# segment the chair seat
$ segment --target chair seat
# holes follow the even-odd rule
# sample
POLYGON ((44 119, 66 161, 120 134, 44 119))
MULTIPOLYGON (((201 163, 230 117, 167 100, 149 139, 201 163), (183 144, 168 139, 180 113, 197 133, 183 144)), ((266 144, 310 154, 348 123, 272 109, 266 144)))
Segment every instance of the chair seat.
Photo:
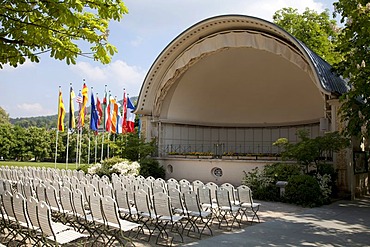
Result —
POLYGON ((261 203, 241 203, 240 206, 243 207, 250 207, 255 208, 261 206, 261 203))
POLYGON ((62 245, 84 237, 88 237, 90 235, 82 234, 73 230, 69 229, 58 233, 56 233, 56 239, 52 236, 47 237, 47 239, 54 241, 62 245))
POLYGON ((159 216, 159 219, 162 220, 176 222, 180 221, 183 217, 184 219, 184 216, 178 215, 173 215, 172 218, 172 220, 170 216, 159 216))
POLYGON ((191 216, 197 217, 201 217, 205 218, 209 216, 210 214, 211 216, 211 212, 207 211, 199 211, 201 212, 194 211, 190 211, 187 213, 191 216))
POLYGON ((57 234, 59 233, 67 230, 71 228, 70 227, 58 222, 52 222, 51 225, 52 223, 52 227, 56 235, 57 234))
POLYGON ((220 208, 221 210, 225 210, 234 212, 240 210, 240 207, 238 206, 230 206, 232 207, 228 206, 221 206, 220 208))
POLYGON ((120 225, 112 222, 107 222, 108 226, 119 229, 125 232, 128 231, 129 231, 142 225, 136 223, 125 220, 120 220, 120 225))

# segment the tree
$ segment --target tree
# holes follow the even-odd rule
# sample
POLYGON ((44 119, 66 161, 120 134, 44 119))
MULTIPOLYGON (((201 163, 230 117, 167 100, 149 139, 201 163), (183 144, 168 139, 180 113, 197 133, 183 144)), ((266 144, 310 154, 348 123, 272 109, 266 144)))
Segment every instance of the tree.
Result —
POLYGON ((113 54, 117 52, 117 48, 108 42, 109 31, 108 26, 110 20, 120 21, 128 11, 122 0, 94 0, 60 1, 6 0, 0 0, 0 49, 1 53, 0 58, 0 69, 4 63, 15 67, 19 64, 23 64, 27 58, 33 62, 39 62, 38 54, 49 52, 51 57, 61 60, 66 60, 67 64, 76 64, 76 58, 80 55, 88 55, 92 54, 93 58, 105 64, 109 63, 113 54), (91 54, 83 53, 79 47, 81 44, 80 40, 86 41, 90 45, 91 54))
POLYGON ((28 145, 30 151, 35 159, 35 161, 39 161, 44 159, 48 155, 48 151, 50 147, 48 138, 49 136, 45 128, 31 127, 29 128, 28 128, 26 133, 27 135, 27 147, 28 145))
POLYGON ((0 158, 2 157, 7 159, 10 158, 12 149, 14 148, 14 144, 13 139, 14 139, 13 135, 14 135, 12 128, 12 125, 8 124, 0 124, 0 144, 1 142, 0 149, 0 158))
POLYGON ((343 55, 344 59, 335 67, 341 75, 348 80, 349 91, 341 97, 342 105, 340 109, 342 116, 342 120, 346 122, 346 134, 359 137, 368 137, 370 133, 370 125, 369 121, 370 117, 370 67, 370 3, 367 1, 358 1, 340 0, 333 5, 335 5, 336 13, 341 15, 341 22, 345 25, 339 37, 339 42, 338 49, 343 55))
POLYGON ((5 110, 1 107, 0 108, 0 124, 7 124, 11 123, 9 121, 9 116, 5 110))
POLYGON ((309 132, 306 130, 298 130, 297 135, 300 141, 296 143, 291 143, 285 138, 279 138, 273 145, 277 146, 282 148, 283 150, 281 154, 283 159, 292 159, 296 160, 298 164, 305 166, 307 174, 309 171, 309 166, 312 164, 318 165, 323 159, 331 156, 333 152, 337 152, 343 148, 347 147, 349 144, 349 140, 341 135, 339 132, 325 133, 324 136, 319 136, 313 139, 309 139, 309 132))
POLYGON ((340 61, 341 59, 340 53, 335 50, 336 46, 339 29, 337 27, 336 21, 330 19, 328 9, 321 13, 317 13, 316 11, 306 8, 304 12, 300 14, 297 9, 289 8, 283 8, 283 9, 276 11, 273 16, 274 23, 278 25, 294 36, 296 38, 304 43, 309 48, 319 55, 330 64, 334 64, 340 61))

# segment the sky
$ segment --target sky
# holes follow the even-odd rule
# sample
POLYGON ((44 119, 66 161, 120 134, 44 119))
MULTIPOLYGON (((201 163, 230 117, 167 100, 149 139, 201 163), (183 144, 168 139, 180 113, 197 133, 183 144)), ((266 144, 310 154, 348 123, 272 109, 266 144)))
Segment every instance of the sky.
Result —
POLYGON ((90 59, 82 57, 78 58, 76 65, 67 65, 65 61, 61 61, 50 58, 48 54, 43 54, 38 63, 27 62, 15 68, 5 65, 0 72, 0 107, 4 108, 11 118, 55 115, 58 111, 58 97, 59 85, 62 90, 64 103, 68 112, 69 92, 70 82, 77 95, 82 86, 84 79, 89 90, 92 86, 94 93, 98 93, 100 99, 104 97, 105 84, 113 97, 117 96, 118 101, 123 98, 123 88, 131 97, 138 96, 145 77, 151 66, 157 57, 166 46, 181 33, 191 26, 207 18, 227 14, 242 14, 261 18, 271 22, 274 12, 285 7, 293 7, 303 12, 306 7, 321 12, 327 9, 332 13, 334 0, 210 0, 123 0, 129 11, 120 22, 110 22, 110 31, 109 42, 118 47, 118 53, 114 55, 110 64, 104 65, 90 59))

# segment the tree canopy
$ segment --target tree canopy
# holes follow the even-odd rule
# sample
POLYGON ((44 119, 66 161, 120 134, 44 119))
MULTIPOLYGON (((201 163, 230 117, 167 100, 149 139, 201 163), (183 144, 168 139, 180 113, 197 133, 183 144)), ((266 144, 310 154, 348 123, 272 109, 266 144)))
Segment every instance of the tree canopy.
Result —
POLYGON ((9 115, 1 106, 0 109, 0 124, 6 124, 10 123, 9 120, 9 115))
POLYGON ((317 13, 316 11, 306 8, 304 12, 300 14, 297 9, 289 8, 284 8, 274 12, 273 19, 274 23, 280 26, 299 40, 303 42, 309 48, 318 54, 325 60, 331 64, 335 64, 341 60, 341 56, 336 51, 336 46, 339 28, 337 28, 336 21, 332 19, 330 19, 328 9, 321 13, 317 13))
POLYGON ((350 135, 368 137, 370 133, 370 83, 370 19, 370 2, 361 0, 357 1, 349 0, 340 0, 334 4, 337 14, 341 14, 341 22, 345 25, 339 37, 339 43, 338 48, 344 58, 336 67, 340 74, 348 80, 350 91, 342 96, 342 103, 341 112, 344 120, 347 124, 346 132, 350 135))
POLYGON ((61 1, 13 0, 0 0, 0 69, 4 64, 8 64, 14 67, 25 62, 28 59, 33 62, 39 62, 38 54, 49 52, 51 57, 60 60, 66 60, 67 64, 75 64, 77 57, 81 55, 88 56, 105 64, 109 63, 113 55, 117 52, 117 48, 108 42, 109 31, 108 27, 111 20, 120 21, 128 11, 122 0, 83 0, 61 1), (81 50, 81 40, 86 41, 90 48, 88 54, 81 50))

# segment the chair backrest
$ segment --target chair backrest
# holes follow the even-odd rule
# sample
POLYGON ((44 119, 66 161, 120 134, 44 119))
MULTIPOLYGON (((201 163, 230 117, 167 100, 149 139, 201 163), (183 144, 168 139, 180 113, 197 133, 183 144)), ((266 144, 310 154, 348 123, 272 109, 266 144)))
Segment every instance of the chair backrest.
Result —
POLYGON ((201 186, 199 187, 197 192, 199 200, 200 203, 203 204, 211 205, 212 204, 211 191, 209 187, 207 186, 201 186))
POLYGON ((170 217, 172 220, 172 213, 170 197, 166 194, 162 192, 158 192, 153 195, 153 203, 155 214, 157 215, 170 217))
POLYGON ((46 193, 46 187, 43 183, 39 183, 37 187, 35 188, 36 192, 36 195, 39 201, 47 201, 46 198, 47 198, 46 193))
POLYGON ((10 180, 6 179, 5 181, 4 179, 4 186, 5 190, 9 191, 7 192, 12 192, 13 190, 12 182, 10 180))
POLYGON ((141 189, 134 192, 134 199, 136 210, 140 213, 148 213, 150 214, 152 210, 151 209, 152 207, 151 202, 148 195, 144 190, 141 189))
POLYGON ((220 187, 216 189, 216 195, 217 203, 219 207, 230 207, 231 209, 231 203, 229 195, 229 191, 227 189, 220 187))
POLYGON ((16 190, 18 193, 22 193, 23 195, 23 185, 24 185, 22 180, 18 180, 16 183, 16 190))
POLYGON ((98 188, 100 192, 101 195, 103 195, 103 191, 105 187, 109 185, 109 181, 108 181, 105 179, 101 178, 98 183, 98 188))
POLYGON ((72 193, 69 187, 66 187, 62 186, 60 192, 60 203, 62 207, 62 209, 68 211, 72 212, 74 211, 73 208, 72 197, 72 193))
POLYGON ((84 196, 82 191, 78 189, 76 189, 72 191, 72 197, 74 209, 75 215, 82 217, 86 219, 85 204, 85 196, 84 196))
POLYGON ((188 212, 190 211, 195 212, 201 212, 201 208, 200 207, 198 198, 197 194, 193 191, 186 191, 188 192, 184 192, 184 201, 185 207, 188 212))
POLYGON ((179 179, 179 184, 181 185, 185 184, 186 185, 191 186, 191 185, 190 181, 189 181, 185 179, 181 179, 180 181, 179 179))
POLYGON ((252 203, 251 193, 251 189, 247 186, 245 185, 241 185, 237 187, 238 198, 239 198, 240 203, 252 203))
POLYGON ((4 209, 7 216, 11 217, 15 217, 14 211, 13 208, 13 196, 11 192, 7 191, 6 190, 2 196, 3 205, 3 209, 4 209))
POLYGON ((109 196, 105 196, 103 197, 102 198, 102 208, 104 215, 106 221, 109 222, 120 225, 119 214, 117 204, 115 200, 109 196))
POLYGON ((46 187, 46 189, 47 203, 52 207, 59 210, 60 209, 60 205, 58 201, 59 194, 55 188, 54 186, 50 185, 46 187))
POLYGON ((43 234, 44 235, 48 237, 51 236, 53 236, 55 240, 55 234, 52 227, 51 212, 49 206, 43 201, 39 201, 37 205, 37 214, 40 227, 43 234))
POLYGON ((133 183, 128 183, 124 185, 126 186, 125 187, 128 193, 128 197, 130 201, 134 201, 134 192, 139 189, 136 187, 135 186, 133 183))
POLYGON ((113 198, 115 198, 112 185, 110 184, 106 184, 105 186, 101 188, 101 195, 104 196, 109 196, 113 198))
POLYGON ((84 193, 85 197, 85 201, 88 202, 89 202, 90 198, 89 198, 91 194, 96 193, 94 192, 99 193, 98 189, 92 184, 86 184, 84 193))
POLYGON ((199 187, 204 185, 205 184, 201 181, 199 180, 195 180, 192 182, 193 190, 193 191, 197 192, 199 187))
MULTIPOLYGON (((182 212, 184 211, 183 198, 182 200, 183 193, 176 189, 173 188, 168 191, 168 195, 171 199, 171 205, 173 209, 178 209, 182 210, 182 212)), ((158 194, 159 192, 155 193, 158 194)))
POLYGON ((89 197, 89 203, 92 216, 94 220, 104 220, 101 203, 102 202, 102 198, 100 194, 96 192, 93 192, 89 197))
POLYGON ((211 198, 212 200, 216 199, 216 191, 218 187, 218 185, 213 182, 209 182, 205 184, 207 185, 206 186, 210 189, 211 194, 211 198))
POLYGON ((117 204, 119 208, 128 209, 128 211, 131 207, 128 198, 128 194, 126 189, 122 187, 121 187, 114 189, 114 192, 117 204))
POLYGON ((224 189, 228 190, 229 194, 229 198, 231 202, 235 202, 235 189, 233 185, 229 183, 224 183, 219 187, 226 188, 224 189))
POLYGON ((78 176, 72 176, 70 181, 72 185, 72 186, 71 190, 76 189, 80 183, 81 182, 79 178, 76 177, 78 176))
POLYGON ((28 226, 30 226, 30 221, 29 223, 26 209, 26 201, 24 197, 23 197, 21 193, 15 193, 13 197, 13 208, 15 217, 17 221, 25 224, 28 226))
POLYGON ((0 179, 0 195, 2 195, 5 191, 4 180, 2 179, 0 179))
POLYGON ((152 192, 153 194, 159 192, 167 193, 166 192, 167 190, 163 187, 159 185, 158 186, 154 184, 153 184, 152 188, 152 192))
POLYGON ((155 179, 157 180, 153 181, 152 187, 161 187, 165 190, 167 189, 166 182, 162 179, 155 179))
POLYGON ((37 216, 37 208, 38 202, 36 198, 34 197, 29 197, 26 202, 27 206, 26 207, 28 215, 31 225, 33 225, 35 227, 40 227, 37 216))
POLYGON ((167 188, 168 190, 172 188, 180 190, 178 189, 180 189, 180 185, 177 180, 176 180, 172 178, 168 180, 167 183, 167 188))
POLYGON ((183 193, 187 191, 191 191, 192 190, 192 186, 188 184, 182 183, 184 184, 180 184, 180 191, 183 193))
POLYGON ((25 182, 23 185, 23 194, 27 199, 31 197, 35 196, 35 193, 30 182, 25 182))

